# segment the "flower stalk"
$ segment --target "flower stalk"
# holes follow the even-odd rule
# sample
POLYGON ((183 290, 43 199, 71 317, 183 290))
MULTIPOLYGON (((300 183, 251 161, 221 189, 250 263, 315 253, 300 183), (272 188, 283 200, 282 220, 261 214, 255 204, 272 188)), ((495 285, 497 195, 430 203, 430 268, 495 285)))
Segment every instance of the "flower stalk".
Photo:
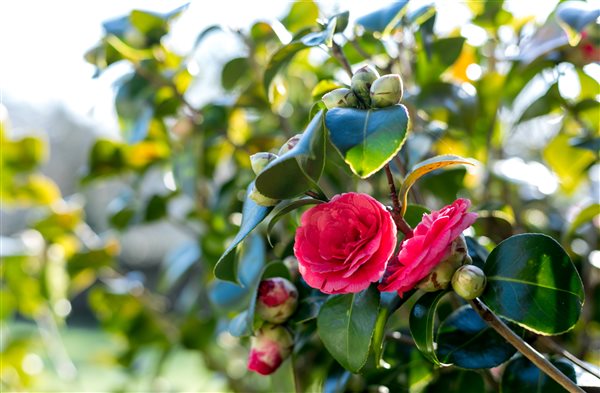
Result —
POLYGON ((394 182, 393 176, 390 169, 389 164, 385 164, 385 170, 390 191, 390 197, 392 201, 393 207, 391 213, 397 228, 400 231, 405 235, 405 238, 409 238, 413 236, 413 230, 404 219, 402 215, 396 188, 394 182))
POLYGON ((482 318, 485 322, 493 328, 505 339, 512 345, 524 356, 528 359, 542 371, 554 380, 569 392, 574 393, 583 393, 584 391, 550 362, 540 353, 532 347, 514 332, 479 299, 475 298, 469 302, 473 308, 482 318))

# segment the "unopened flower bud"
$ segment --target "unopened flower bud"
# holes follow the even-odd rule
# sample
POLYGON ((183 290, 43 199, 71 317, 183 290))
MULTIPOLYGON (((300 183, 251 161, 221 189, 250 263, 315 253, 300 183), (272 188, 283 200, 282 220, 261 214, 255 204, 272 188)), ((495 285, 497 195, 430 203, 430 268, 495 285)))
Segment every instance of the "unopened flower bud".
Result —
POLYGON ((417 287, 427 292, 434 292, 440 290, 446 289, 449 285, 456 270, 465 263, 470 263, 470 258, 468 258, 466 242, 465 241, 464 236, 461 235, 452 242, 450 246, 450 251, 447 257, 443 260, 422 280, 417 285, 417 287))
POLYGON ((354 93, 350 89, 346 88, 339 88, 323 95, 322 100, 328 110, 337 107, 356 107, 358 102, 356 97, 354 93))
POLYGON ((261 206, 265 206, 268 207, 276 205, 279 201, 276 199, 270 198, 262 194, 254 187, 249 196, 254 202, 261 206))
POLYGON ((403 83, 399 74, 389 74, 381 77, 374 81, 370 89, 371 106, 381 108, 397 104, 401 100, 403 93, 403 83))
POLYGON ((373 83, 379 76, 378 72, 371 66, 367 65, 357 70, 354 74, 351 81, 351 88, 354 93, 361 101, 367 105, 370 105, 370 88, 373 83))
POLYGON ((293 314, 296 309, 298 301, 298 292, 295 286, 289 280, 279 277, 264 279, 260 282, 257 295, 256 310, 257 315, 265 321, 280 324, 284 322, 293 314))
POLYGON ((292 137, 285 143, 283 144, 278 153, 279 156, 281 156, 288 152, 295 147, 300 140, 302 136, 302 134, 297 134, 292 137))
POLYGON ((485 288, 487 280, 483 271, 475 265, 464 265, 456 271, 452 279, 452 286, 455 292, 461 297, 467 300, 473 299, 481 295, 485 288))
POLYGON ((250 156, 251 166, 255 174, 257 175, 272 161, 279 157, 275 154, 267 152, 260 152, 250 156))
POLYGON ((256 336, 251 339, 251 348, 248 359, 248 369, 263 375, 268 375, 274 372, 291 353, 293 345, 293 338, 289 331, 285 328, 279 325, 265 324, 257 331, 256 336))

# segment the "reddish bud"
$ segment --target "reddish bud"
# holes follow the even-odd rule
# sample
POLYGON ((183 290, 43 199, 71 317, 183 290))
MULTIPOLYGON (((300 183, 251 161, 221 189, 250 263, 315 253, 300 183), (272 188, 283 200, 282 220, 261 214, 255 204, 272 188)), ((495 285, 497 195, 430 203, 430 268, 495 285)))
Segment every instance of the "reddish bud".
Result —
POLYGON ((293 345, 293 338, 289 331, 282 326, 269 324, 265 324, 256 332, 256 336, 251 339, 251 348, 248 359, 248 369, 263 375, 268 375, 274 372, 291 353, 293 345))
POLYGON ((256 306, 256 312, 259 317, 268 322, 280 324, 286 321, 294 312, 297 306, 298 292, 295 286, 289 281, 283 278, 277 277, 262 280, 259 285, 256 306))

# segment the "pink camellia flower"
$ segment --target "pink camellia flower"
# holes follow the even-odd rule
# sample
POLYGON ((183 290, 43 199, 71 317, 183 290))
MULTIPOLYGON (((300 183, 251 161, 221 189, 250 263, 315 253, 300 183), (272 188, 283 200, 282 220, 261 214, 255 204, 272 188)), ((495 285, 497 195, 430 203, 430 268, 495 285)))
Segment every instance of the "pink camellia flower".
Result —
POLYGON ((377 281, 382 277, 388 261, 395 250, 396 240, 396 227, 390 214, 383 205, 369 195, 357 193, 338 194, 329 202, 318 205, 306 211, 301 218, 301 226, 296 230, 294 251, 299 263, 299 271, 308 285, 329 294, 355 293, 365 289, 373 282, 377 281))
POLYGON ((280 324, 286 321, 294 312, 297 306, 298 292, 295 286, 289 281, 280 277, 275 277, 262 280, 259 285, 256 304, 256 312, 264 321, 280 324))
POLYGON ((289 331, 285 328, 279 325, 265 324, 257 332, 255 337, 252 337, 251 344, 251 348, 248 359, 248 369, 263 375, 268 375, 274 372, 291 353, 293 345, 293 338, 289 331))
POLYGON ((452 204, 432 213, 423 215, 423 219, 414 230, 414 236, 403 241, 401 250, 397 259, 390 262, 382 282, 379 286, 380 291, 397 291, 400 296, 414 287, 434 269, 436 265, 446 258, 450 252, 452 243, 463 231, 474 223, 477 217, 477 213, 468 213, 467 211, 470 206, 470 201, 466 199, 458 199, 452 204))

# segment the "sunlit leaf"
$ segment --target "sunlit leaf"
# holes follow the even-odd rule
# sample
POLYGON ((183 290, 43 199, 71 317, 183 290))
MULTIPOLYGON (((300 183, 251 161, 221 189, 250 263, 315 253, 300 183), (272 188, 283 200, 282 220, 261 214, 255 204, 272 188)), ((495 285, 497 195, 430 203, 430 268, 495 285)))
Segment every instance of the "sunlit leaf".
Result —
POLYGON ((377 172, 399 152, 406 138, 408 130, 408 110, 402 105, 394 105, 389 107, 377 110, 371 109, 365 110, 350 108, 333 108, 327 112, 325 120, 329 133, 331 141, 354 173, 362 178, 366 178, 377 172))
POLYGON ((538 334, 550 335, 563 333, 573 328, 579 318, 584 299, 583 285, 576 268, 563 248, 551 237, 541 234, 521 234, 509 238, 498 245, 489 255, 483 269, 487 277, 487 285, 481 298, 490 309, 500 316, 538 334))
POLYGON ((432 171, 451 165, 459 164, 474 165, 472 161, 463 158, 458 156, 448 155, 444 155, 442 156, 436 156, 420 163, 413 167, 406 176, 398 193, 402 206, 402 215, 404 215, 406 211, 408 191, 417 180, 424 175, 432 171))

